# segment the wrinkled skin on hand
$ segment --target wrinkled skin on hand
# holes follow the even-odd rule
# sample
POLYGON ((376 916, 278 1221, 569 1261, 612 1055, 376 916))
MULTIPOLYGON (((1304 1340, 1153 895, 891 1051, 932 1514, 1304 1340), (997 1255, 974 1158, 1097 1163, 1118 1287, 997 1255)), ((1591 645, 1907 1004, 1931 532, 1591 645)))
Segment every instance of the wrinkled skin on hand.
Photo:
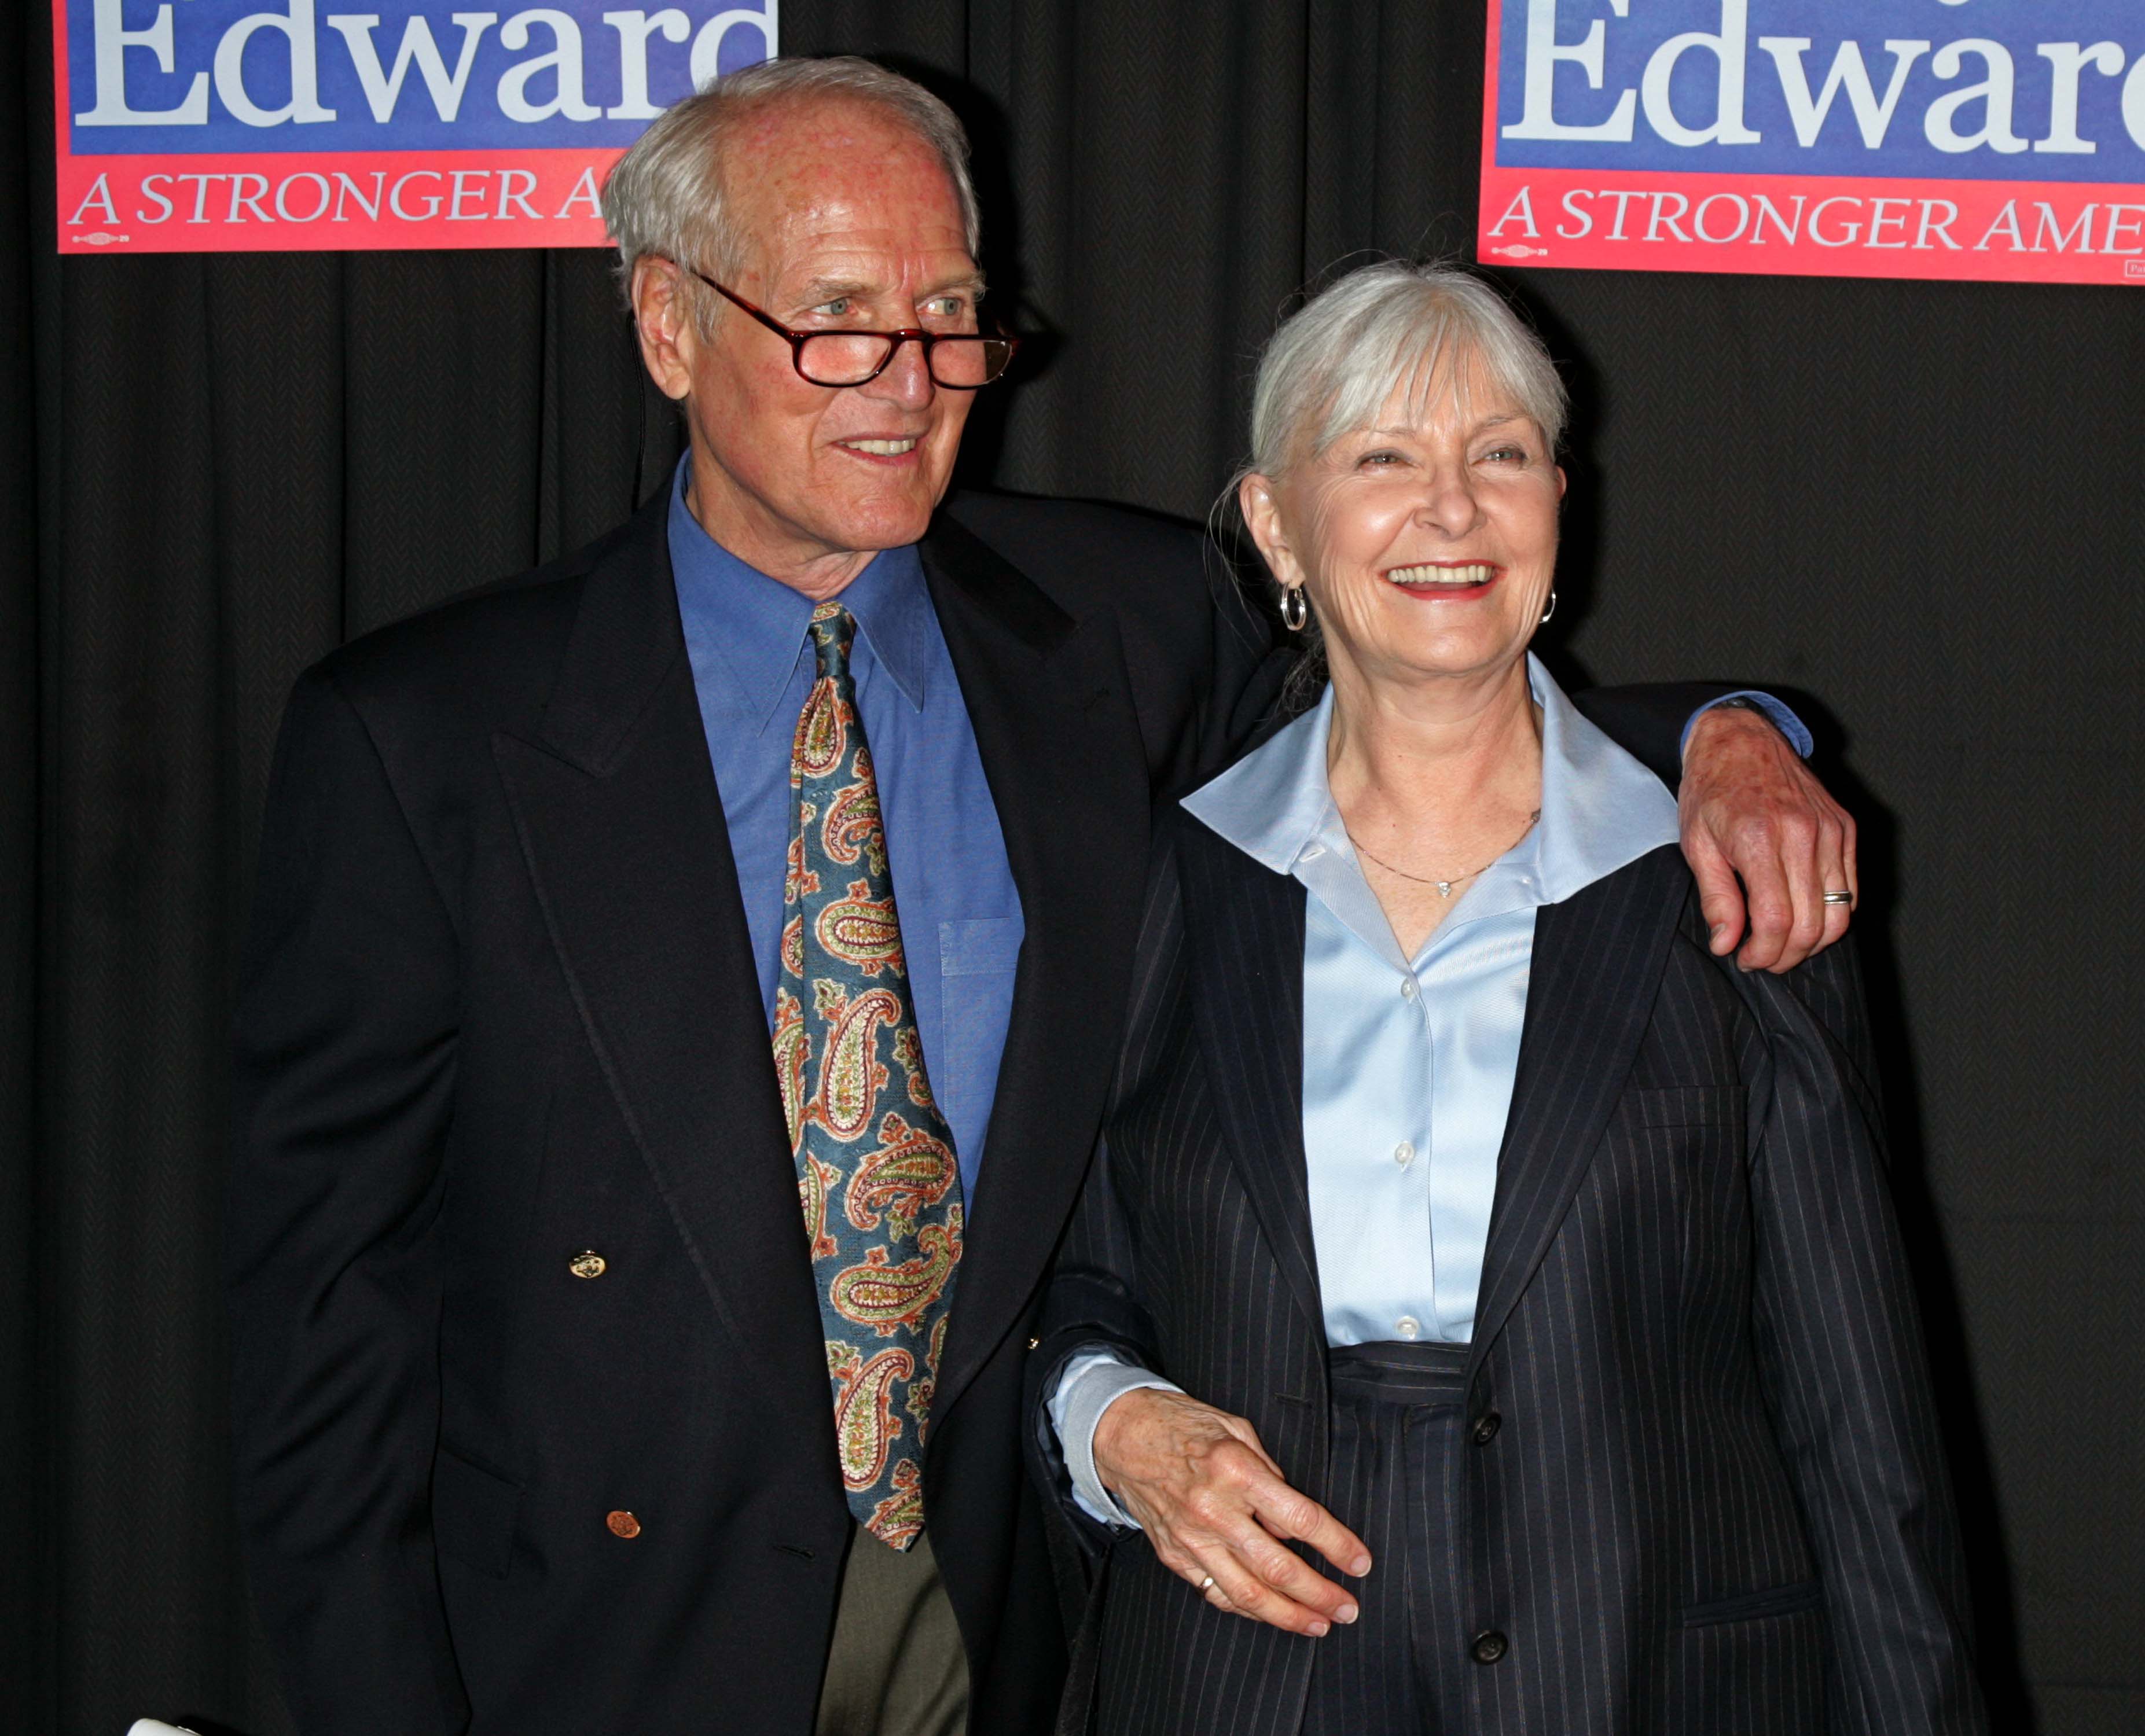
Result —
POLYGON ((1290 1486, 1247 1421, 1180 1393, 1143 1388, 1118 1397, 1103 1413, 1094 1437, 1094 1460, 1103 1485, 1142 1527, 1162 1564, 1184 1579, 1219 1609, 1311 1637, 1323 1636, 1335 1622, 1352 1623, 1359 1614, 1355 1598, 1283 1544, 1291 1539, 1311 1545, 1342 1573, 1361 1578, 1372 1565, 1366 1546, 1317 1503, 1290 1486))
POLYGON ((1699 718, 1688 744, 1679 803, 1682 847, 1698 884, 1716 957, 1734 951, 1741 968, 1785 972, 1839 939, 1847 931, 1853 906, 1824 904, 1823 893, 1842 889, 1859 896, 1854 820, 1827 792, 1777 729, 1759 714, 1718 707, 1699 718))

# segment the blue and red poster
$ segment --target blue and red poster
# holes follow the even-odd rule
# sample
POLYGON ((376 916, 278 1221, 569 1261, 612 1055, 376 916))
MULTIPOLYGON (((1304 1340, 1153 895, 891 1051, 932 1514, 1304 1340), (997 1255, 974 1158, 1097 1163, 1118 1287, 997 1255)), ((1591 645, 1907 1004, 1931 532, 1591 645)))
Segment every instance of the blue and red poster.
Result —
POLYGON ((54 0, 58 238, 62 252, 600 246, 606 241, 597 198, 605 172, 661 109, 711 77, 776 53, 778 0, 688 0, 629 10, 617 0, 560 0, 557 5, 480 11, 483 0, 54 0))
POLYGON ((1486 261, 1540 266, 2145 284, 2145 0, 1490 0, 1479 256, 1486 261))

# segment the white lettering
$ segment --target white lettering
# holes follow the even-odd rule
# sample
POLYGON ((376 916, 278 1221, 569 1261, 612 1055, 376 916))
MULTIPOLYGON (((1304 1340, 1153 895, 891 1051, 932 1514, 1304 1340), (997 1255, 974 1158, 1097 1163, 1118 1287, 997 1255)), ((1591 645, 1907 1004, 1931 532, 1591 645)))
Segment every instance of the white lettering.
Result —
POLYGON ((1655 192, 1651 194, 1652 211, 1645 240, 1650 242, 1662 239, 1660 231, 1665 225, 1675 241, 1688 243, 1690 238, 1679 226, 1677 220, 1688 213, 1690 207, 1688 197, 1679 192, 1655 192), (1670 199, 1675 201, 1675 211, 1665 216, 1665 205, 1670 199))
POLYGON ((558 114, 575 122, 597 119, 600 112, 584 100, 582 91, 582 43, 579 26, 570 14, 552 8, 534 8, 515 14, 502 27, 500 40, 505 47, 516 51, 529 46, 532 25, 542 25, 552 32, 555 45, 550 52, 515 64, 501 76, 496 92, 500 108, 508 119, 524 123, 539 122, 558 114), (550 102, 538 106, 529 100, 526 87, 534 76, 548 69, 555 73, 555 94, 550 102))
POLYGON ((497 13, 470 12, 450 15, 464 32, 460 51, 454 72, 450 75, 426 18, 414 14, 407 22, 391 72, 384 75, 371 32, 381 22, 379 15, 331 15, 325 21, 344 37, 374 120, 384 125, 391 121, 409 69, 414 62, 422 75, 440 119, 450 122, 455 121, 479 44, 485 30, 497 19, 497 13))
MULTIPOLYGON (((714 16, 701 27, 689 50, 689 76, 695 90, 701 88, 719 73, 721 51, 729 31, 740 26, 753 27, 765 41, 769 22, 767 15, 757 10, 740 7, 727 10, 714 16)), ((1621 12, 1629 0, 1610 0, 1621 12)))
POLYGON ((303 223, 316 221, 326 215, 333 200, 333 193, 325 176, 313 172, 302 172, 286 177, 277 186, 273 203, 276 216, 282 221, 303 223), (288 192, 292 184, 300 182, 310 182, 317 188, 319 203, 310 213, 301 216, 290 212, 286 201, 288 192))
POLYGON ((146 48, 155 53, 159 71, 168 75, 174 72, 172 4, 160 5, 151 26, 136 31, 124 27, 122 0, 93 0, 92 16, 96 100, 92 107, 72 117, 77 126, 150 125, 204 125, 208 118, 208 73, 198 72, 190 82, 186 97, 176 106, 167 109, 137 111, 128 106, 125 89, 125 52, 129 47, 146 48))
POLYGON ((1881 196, 1871 200, 1872 212, 1867 245, 1870 248, 1904 250, 1909 245, 1904 237, 1906 221, 1905 208, 1914 203, 1910 198, 1881 196), (1902 238, 1895 241, 1879 239, 1883 228, 1889 224, 1901 229, 1902 238), (1887 211, 1886 207, 1894 206, 1903 207, 1896 215, 1887 211))
POLYGON ((1793 222, 1784 220, 1768 195, 1759 193, 1754 196, 1756 208, 1751 240, 1752 246, 1765 244, 1763 230, 1765 219, 1769 216, 1782 240, 1791 247, 1797 244, 1807 196, 1802 193, 1794 196, 1793 222))
POLYGON ((268 181, 263 174, 241 172, 231 174, 231 201, 226 221, 234 223, 246 220, 241 216, 241 206, 251 211, 256 220, 266 223, 273 221, 260 206, 259 200, 268 192, 268 181))
POLYGON ((590 216, 600 219, 602 214, 600 197, 593 168, 585 167, 565 203, 555 215, 558 219, 564 219, 572 213, 576 204, 585 203, 590 216))
POLYGON ((1978 55, 1989 73, 1984 82, 1941 97, 1931 104, 1924 117, 1924 134, 1936 149, 1954 155, 1986 146, 2001 154, 2024 152, 2028 144, 2011 131, 2015 74, 2011 53, 2000 43, 1989 39, 1963 39, 1938 48, 1931 63, 1933 76, 1947 81, 1960 75, 1966 53, 1978 55), (1968 136, 1956 131, 1955 118, 1965 106, 1979 100, 1984 106, 1982 130, 1968 136))
POLYGON ((2073 241, 2079 243, 2078 251, 2091 254, 2090 224, 2097 203, 2088 203, 2069 231, 2062 231, 2053 206, 2046 201, 2036 201, 2038 216, 2035 241, 2029 251, 2038 252, 2048 251, 2043 242, 2053 239, 2055 252, 2066 252, 2073 241))
POLYGON ((1524 233, 1530 237, 1539 237, 1539 231, 1532 207, 1530 186, 1523 185, 1517 196, 1489 232, 1492 236, 1501 236, 1505 227, 1515 221, 1525 224, 1524 233))
POLYGON ((2017 201, 2013 199, 2007 201, 1980 241, 1976 243, 1974 251, 1988 251, 1990 241, 2000 232, 2008 233, 2011 242, 2011 251, 2014 252, 2025 251, 2025 245, 2020 227, 2017 201))
POLYGON ((1631 201, 1646 196, 1635 191, 1605 190, 1602 196, 1612 198, 1617 201, 1616 213, 1610 230, 1605 239, 1620 241, 1628 239, 1623 231, 1627 211, 1631 201))
POLYGON ((1928 41, 1888 40, 1884 47, 1895 57, 1892 77, 1881 103, 1877 97, 1859 42, 1846 40, 1839 47, 1820 93, 1813 102, 1801 57, 1812 45, 1807 37, 1765 37, 1758 42, 1776 63, 1781 89, 1800 146, 1814 147, 1834 99, 1845 88, 1866 148, 1875 151, 1883 144, 1913 64, 1932 46, 1928 41))
POLYGON ((1859 222, 1848 222, 1843 238, 1837 240, 1828 240, 1820 232, 1819 225, 1825 212, 1834 206, 1844 204, 1859 207, 1862 202, 1859 198, 1838 196, 1821 201, 1811 211, 1809 232, 1811 240, 1821 246, 1837 247, 1851 246, 1861 232, 1859 222))
POLYGON ((483 183, 489 180, 490 172, 485 170, 458 170, 451 172, 451 191, 446 213, 448 221, 483 220, 487 214, 482 211, 466 211, 461 207, 470 196, 481 200, 485 190, 483 183), (471 182, 477 183, 474 187, 465 184, 471 182))
POLYGON ((99 173, 72 217, 67 220, 70 226, 82 223, 87 212, 94 206, 101 206, 105 221, 116 224, 119 221, 107 173, 99 173))
MULTIPOLYGON (((1628 89, 1621 93, 1608 120, 1595 125, 1570 125, 1557 122, 1553 114, 1555 75, 1559 61, 1573 62, 1585 72, 1590 89, 1602 88, 1606 22, 1597 18, 1579 44, 1559 45, 1555 41, 1557 0, 1529 0, 1521 119, 1502 131, 1502 137, 1525 139, 1599 139, 1627 143, 1633 138, 1636 92, 1628 89)), ((1628 17, 1629 0, 1611 0, 1617 17, 1628 17)))
POLYGON ((535 191, 538 181, 533 172, 520 169, 500 170, 500 185, 496 218, 506 219, 518 214, 507 209, 510 205, 519 206, 519 214, 532 220, 540 220, 540 216, 529 204, 526 196, 535 191))
POLYGON ((1933 235, 1950 251, 1960 251, 1959 246, 1948 232, 1949 225, 1958 219, 1959 207, 1951 201, 1924 198, 1921 202, 1921 218, 1914 246, 1916 250, 1927 251, 1930 249, 1930 237, 1933 235), (1934 212, 1939 206, 1946 214, 1941 220, 1936 219, 1934 212))
POLYGON ((690 22, 684 12, 672 7, 651 14, 639 11, 605 12, 602 20, 617 30, 620 39, 620 102, 605 111, 607 118, 653 119, 659 112, 648 99, 648 41, 657 32, 671 42, 684 42, 690 32, 690 22))
POLYGON ((1743 114, 1749 0, 1722 0, 1719 33, 1685 32, 1665 41, 1649 60, 1642 81, 1643 103, 1649 123, 1664 140, 1685 148, 1713 142, 1729 145, 1759 142, 1761 134, 1744 126, 1743 114), (1684 125, 1674 112, 1670 90, 1676 64, 1684 54, 1695 49, 1713 55, 1717 66, 1715 118, 1703 129, 1684 125))
POLYGON ((389 209, 395 216, 405 221, 423 221, 436 217, 441 201, 440 195, 427 195, 426 206, 421 212, 413 212, 404 209, 401 202, 403 190, 411 182, 419 178, 429 178, 437 182, 444 177, 438 172, 428 170, 416 170, 404 173, 395 183, 388 196, 389 209))
POLYGON ((235 117, 250 126, 266 127, 289 122, 302 125, 334 121, 336 112, 318 102, 314 0, 289 0, 289 13, 261 12, 247 16, 235 22, 219 42, 214 60, 215 86, 218 97, 235 117), (281 108, 270 112, 252 102, 244 83, 243 62, 246 45, 254 35, 265 30, 283 34, 288 44, 291 97, 281 108))
POLYGON ((1575 230, 1560 223, 1555 231, 1559 236, 1570 239, 1584 238, 1592 232, 1593 221, 1590 211, 1580 209, 1573 201, 1579 199, 1591 200, 1594 196, 1591 192, 1580 189, 1570 189, 1564 195, 1561 201, 1562 209, 1581 226, 1575 230))
POLYGON ((346 172, 337 171, 335 213, 331 221, 346 221, 344 208, 346 199, 354 201, 364 212, 367 219, 376 221, 383 194, 385 171, 375 171, 375 187, 369 200, 346 172))
POLYGON ((2145 204, 2111 204, 2108 209, 2108 221, 2101 250, 2103 254, 2135 254, 2145 252, 2145 204), (2118 226, 2125 236, 2141 236, 2141 246, 2133 247, 2118 247, 2115 244, 2118 226), (2136 217, 2118 225, 2118 217, 2124 212, 2138 213, 2136 217))
POLYGON ((2084 48, 2076 42, 2038 44, 2037 53, 2050 61, 2053 68, 2049 136, 2033 143, 2034 152, 2092 154, 2097 152, 2097 143, 2082 139, 2078 133, 2078 87, 2083 70, 2088 64, 2104 75, 2113 77, 2121 72, 2126 57, 2122 47, 2107 40, 2084 48))
POLYGON ((145 196, 157 201, 162 209, 159 213, 152 216, 147 210, 137 210, 136 221, 147 224, 159 224, 169 219, 174 209, 173 204, 168 196, 152 187, 151 183, 156 182, 168 182, 172 177, 168 173, 151 173, 143 177, 141 190, 145 196))
POLYGON ((2141 150, 2145 150, 2145 55, 2142 55, 2133 66, 2123 87, 2122 111, 2126 129, 2141 150))
POLYGON ((206 201, 209 184, 229 178, 223 173, 190 172, 178 173, 173 177, 182 182, 193 182, 197 187, 192 216, 187 220, 190 224, 205 224, 209 221, 206 215, 206 201))
POLYGON ((1713 195, 1701 202, 1693 216, 1693 228, 1700 241, 1718 245, 1731 243, 1739 238, 1749 223, 1750 213, 1748 203, 1738 194, 1720 193, 1713 195), (1709 232, 1705 215, 1713 206, 1724 202, 1731 204, 1736 211, 1736 226, 1729 234, 1717 236, 1709 232))

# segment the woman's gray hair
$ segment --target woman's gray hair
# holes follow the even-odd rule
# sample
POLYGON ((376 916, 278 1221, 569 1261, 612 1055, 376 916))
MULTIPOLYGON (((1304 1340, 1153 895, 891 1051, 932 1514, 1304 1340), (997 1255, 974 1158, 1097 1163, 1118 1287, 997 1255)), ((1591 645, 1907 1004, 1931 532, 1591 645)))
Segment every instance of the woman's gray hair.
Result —
POLYGON ((1561 441, 1567 413, 1566 391, 1543 342, 1489 283, 1461 269, 1386 261, 1360 267, 1313 297, 1279 327, 1263 353, 1257 374, 1252 413, 1252 471, 1277 477, 1298 460, 1315 457, 1346 434, 1371 425, 1396 390, 1426 394, 1442 385, 1465 392, 1471 364, 1537 424, 1553 453, 1561 441))
MULTIPOLYGON (((1552 455, 1560 446, 1569 413, 1566 390, 1541 339, 1488 282, 1461 268, 1387 261, 1360 267, 1317 293, 1280 325, 1262 355, 1254 384, 1250 461, 1232 477, 1216 506, 1216 532, 1237 515, 1240 485, 1254 473, 1277 478, 1349 434, 1373 425, 1396 392, 1406 389, 1421 410, 1431 394, 1447 388, 1466 396, 1476 371, 1538 425, 1552 455)), ((1280 709, 1291 715, 1314 703, 1326 678, 1322 636, 1314 614, 1296 639, 1301 651, 1284 685, 1280 709)))
POLYGON ((729 221, 724 172, 727 137, 744 112, 773 102, 841 97, 876 106, 907 127, 937 152, 956 191, 972 258, 980 246, 980 211, 968 170, 969 146, 961 123, 946 103, 912 80, 858 57, 772 59, 711 80, 699 91, 664 111, 612 168, 603 190, 603 211, 609 232, 619 248, 620 282, 629 291, 634 267, 643 256, 658 256, 728 280, 743 266, 749 239, 729 221))

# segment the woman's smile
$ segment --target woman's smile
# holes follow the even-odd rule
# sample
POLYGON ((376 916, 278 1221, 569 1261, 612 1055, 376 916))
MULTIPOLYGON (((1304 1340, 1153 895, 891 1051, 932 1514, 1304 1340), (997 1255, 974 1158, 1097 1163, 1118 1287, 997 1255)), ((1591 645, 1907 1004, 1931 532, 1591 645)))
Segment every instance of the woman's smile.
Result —
POLYGON ((1431 602, 1462 602, 1479 599, 1489 594, 1505 572, 1502 565, 1484 562, 1426 562, 1386 569, 1381 575, 1389 584, 1413 598, 1431 602))

